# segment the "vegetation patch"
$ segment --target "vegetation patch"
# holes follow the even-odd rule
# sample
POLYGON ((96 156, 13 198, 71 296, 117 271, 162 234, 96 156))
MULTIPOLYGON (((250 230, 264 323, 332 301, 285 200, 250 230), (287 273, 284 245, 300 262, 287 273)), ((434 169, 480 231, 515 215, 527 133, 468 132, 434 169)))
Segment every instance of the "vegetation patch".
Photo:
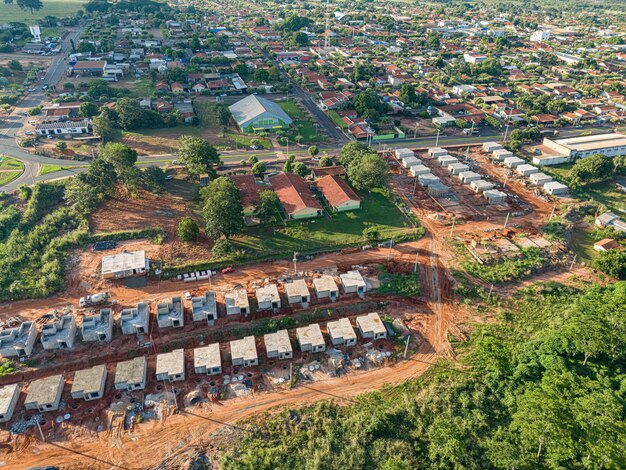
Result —
POLYGON ((477 262, 465 262, 461 265, 469 274, 485 281, 498 284, 513 281, 518 281, 529 277, 543 267, 546 261, 539 250, 535 248, 521 250, 522 254, 519 258, 508 258, 497 263, 493 264, 481 264, 477 262))
POLYGON ((419 273, 401 274, 394 274, 390 273, 382 267, 379 274, 380 286, 378 290, 379 293, 390 294, 412 297, 418 297, 420 294, 419 273))

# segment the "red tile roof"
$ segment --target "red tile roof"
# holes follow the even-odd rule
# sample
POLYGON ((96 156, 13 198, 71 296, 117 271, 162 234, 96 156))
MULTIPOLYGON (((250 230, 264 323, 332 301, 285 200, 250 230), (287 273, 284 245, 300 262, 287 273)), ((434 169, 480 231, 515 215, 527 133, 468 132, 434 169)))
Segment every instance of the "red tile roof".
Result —
POLYGON ((318 210, 322 210, 322 206, 314 196, 305 180, 296 174, 284 172, 270 178, 270 182, 278 196, 285 211, 289 214, 293 214, 306 208, 312 208, 318 210))
POLYGON ((320 178, 328 175, 332 175, 341 176, 346 174, 346 171, 344 167, 340 165, 335 166, 320 167, 313 169, 313 173, 316 178, 320 178))
POLYGON ((231 175, 230 178, 238 189, 239 190, 242 203, 244 209, 255 206, 258 201, 258 197, 259 189, 257 185, 255 176, 251 174, 243 174, 239 175, 231 175))
POLYGON ((360 199, 349 185, 341 177, 334 175, 328 175, 316 180, 317 186, 324 196, 324 197, 332 207, 336 207, 348 201, 360 201, 360 199))

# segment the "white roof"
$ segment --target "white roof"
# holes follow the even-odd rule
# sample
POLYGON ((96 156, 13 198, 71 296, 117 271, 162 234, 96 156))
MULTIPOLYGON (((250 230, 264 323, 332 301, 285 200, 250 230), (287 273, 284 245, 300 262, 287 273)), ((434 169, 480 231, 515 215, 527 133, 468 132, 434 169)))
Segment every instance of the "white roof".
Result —
POLYGON ((362 332, 367 332, 382 333, 386 332, 385 326, 380 318, 379 314, 375 312, 368 313, 370 314, 360 316, 356 318, 357 325, 358 325, 362 332))
POLYGON ((269 284, 269 285, 257 288, 256 291, 256 295, 258 302, 267 302, 280 301, 279 293, 276 284, 269 284))
POLYGON ((626 135, 617 133, 608 133, 595 135, 574 137, 555 140, 554 142, 572 150, 580 151, 593 150, 598 150, 610 147, 626 146, 626 135))
POLYGON ((146 259, 144 250, 137 250, 139 251, 117 253, 117 254, 104 256, 102 259, 102 274, 110 274, 127 271, 135 269, 146 269, 146 259))
POLYGON ((249 302, 246 289, 242 288, 238 288, 226 293, 225 296, 225 302, 227 306, 245 307, 249 307, 249 302))
POLYGON ((249 95, 249 96, 228 107, 239 126, 244 126, 252 120, 266 113, 271 114, 288 124, 293 122, 286 112, 277 104, 271 101, 256 95, 249 95))
POLYGON ((329 291, 338 291, 338 288, 333 277, 329 275, 323 275, 318 278, 314 278, 313 283, 315 287, 318 292, 329 291))
POLYGON ((264 341, 267 351, 276 351, 279 353, 283 353, 292 352, 292 346, 289 337, 288 331, 285 329, 276 332, 264 335, 264 341))
POLYGON ((356 334, 348 318, 341 318, 339 320, 327 323, 327 328, 330 335, 334 338, 343 338, 344 340, 351 339, 356 339, 356 334))
POLYGON ((314 323, 304 327, 297 328, 296 332, 300 343, 303 344, 311 344, 313 345, 324 344, 324 339, 319 324, 314 323))
POLYGON ((303 279, 297 279, 290 282, 285 283, 285 290, 288 297, 301 296, 309 296, 309 290, 305 280, 303 279))
POLYGON ((184 373, 184 349, 178 349, 167 353, 162 353, 157 355, 156 372, 157 376, 161 374, 175 375, 184 373))
POLYGON ((18 384, 11 384, 0 388, 0 415, 6 415, 10 411, 11 403, 13 400, 16 393, 19 394, 20 392, 20 388, 18 384))
POLYGON ((360 272, 356 270, 353 270, 339 276, 344 286, 365 286, 365 281, 363 277, 360 272))
POLYGON ((221 367, 221 361, 220 348, 219 343, 214 343, 207 346, 194 349, 194 368, 203 367, 210 369, 218 367, 221 367))
POLYGON ((559 182, 555 181, 549 181, 551 182, 547 182, 544 186, 543 185, 544 189, 553 189, 551 190, 558 189, 567 188, 567 186, 559 182))
POLYGON ((253 360, 258 358, 254 336, 248 336, 238 340, 234 340, 230 342, 231 353, 232 359, 243 359, 244 361, 253 360))

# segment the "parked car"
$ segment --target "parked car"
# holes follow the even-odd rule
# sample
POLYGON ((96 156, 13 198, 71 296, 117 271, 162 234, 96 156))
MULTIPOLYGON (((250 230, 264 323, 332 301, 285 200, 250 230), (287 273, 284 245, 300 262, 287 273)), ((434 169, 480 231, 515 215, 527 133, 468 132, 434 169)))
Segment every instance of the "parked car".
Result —
POLYGON ((262 150, 264 147, 260 145, 252 145, 251 144, 250 149, 255 150, 262 150))
POLYGON ((166 181, 169 181, 173 179, 173 175, 166 175, 165 178, 166 181))
POLYGON ((185 294, 184 295, 186 300, 191 300, 192 298, 192 296, 190 292, 185 292, 185 294))
POLYGON ((235 270, 230 266, 223 269, 221 270, 222 274, 226 274, 231 273, 235 270))
POLYGON ((34 135, 34 132, 32 131, 27 131, 26 130, 25 135, 34 135))

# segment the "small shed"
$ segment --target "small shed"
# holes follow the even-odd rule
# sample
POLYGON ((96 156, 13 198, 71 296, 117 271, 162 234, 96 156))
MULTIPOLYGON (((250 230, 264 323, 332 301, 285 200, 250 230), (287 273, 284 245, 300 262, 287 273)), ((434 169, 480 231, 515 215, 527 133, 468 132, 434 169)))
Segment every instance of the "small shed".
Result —
POLYGON ((289 359, 293 358, 293 351, 288 332, 285 328, 276 332, 264 335, 264 341, 268 358, 276 358, 280 360, 289 359))
POLYGON ((411 157, 406 157, 402 159, 402 165, 406 168, 410 168, 411 166, 415 166, 420 164, 421 162, 419 159, 414 156, 409 156, 411 157))
POLYGON ((363 295, 366 291, 366 284, 365 280, 359 271, 353 270, 340 275, 341 283, 345 293, 355 293, 359 295, 363 295))
POLYGON ((7 422, 11 420, 19 398, 21 390, 18 384, 5 385, 7 386, 0 387, 0 423, 7 422))
POLYGON ((456 158, 447 154, 443 155, 442 155, 437 158, 438 163, 443 167, 447 167, 450 164, 459 162, 460 161, 456 158))
POLYGON ((427 190, 428 194, 434 197, 441 197, 446 195, 450 192, 450 188, 446 185, 438 181, 427 186, 427 190))
POLYGON ((414 157, 414 151, 410 149, 406 148, 399 148, 395 150, 395 154, 396 158, 400 160, 407 157, 414 157))
POLYGON ((472 171, 465 171, 458 174, 459 179, 465 184, 470 184, 471 182, 476 181, 481 179, 481 175, 472 171))
POLYGON ((493 142, 487 142, 483 143, 482 148, 485 152, 490 153, 494 152, 495 150, 499 150, 503 148, 501 144, 491 141, 493 142))
POLYGON ((288 299, 290 305, 298 304, 302 304, 303 307, 306 307, 310 301, 310 293, 307 285, 305 279, 297 279, 290 282, 285 283, 285 289, 288 299))
POLYGON ((515 156, 511 156, 504 159, 504 165, 508 167, 509 168, 514 169, 521 165, 525 164, 525 160, 515 156))
POLYGON ((341 318, 339 320, 327 323, 327 329, 333 345, 338 346, 352 346, 356 344, 357 340, 356 334, 348 318, 341 318))
POLYGON ((300 347, 301 352, 309 352, 314 353, 326 351, 326 344, 319 325, 315 323, 304 327, 297 328, 296 333, 300 347))
POLYGON ((357 326, 363 338, 370 339, 381 339, 387 337, 387 330, 378 313, 372 311, 371 313, 357 317, 356 320, 357 326))
POLYGON ((214 375, 222 372, 220 347, 219 343, 212 343, 212 344, 194 349, 194 369, 195 373, 200 374, 214 375))
POLYGON ((470 186, 473 191, 477 193, 481 193, 485 191, 490 190, 494 188, 494 184, 490 182, 480 179, 482 180, 477 180, 470 182, 470 186))
POLYGON ((194 297, 191 299, 192 311, 192 317, 194 322, 206 321, 209 326, 213 326, 218 317, 216 298, 216 293, 212 291, 208 291, 203 295, 198 297, 194 297))
POLYGON ((552 177, 542 172, 538 172, 531 174, 529 177, 530 182, 535 185, 539 187, 541 187, 547 183, 553 181, 552 177))
POLYGON ((411 176, 415 177, 419 175, 430 173, 430 169, 426 166, 422 164, 418 164, 410 167, 409 172, 411 176))
POLYGON ((184 349, 177 349, 170 352, 158 354, 156 362, 156 379, 160 381, 167 381, 172 382, 185 380, 184 349))
POLYGON ((463 172, 466 172, 470 170, 469 166, 465 164, 459 162, 457 163, 452 163, 446 166, 451 175, 457 175, 463 172))
POLYGON ((255 336, 248 336, 238 340, 234 340, 230 342, 232 366, 241 366, 246 367, 258 365, 258 357, 255 340, 255 336))
POLYGON ((82 399, 87 401, 92 400, 99 399, 103 397, 105 387, 107 372, 105 365, 97 365, 91 368, 80 370, 75 373, 71 389, 71 397, 77 400, 82 399))
POLYGON ((436 176, 431 173, 427 173, 427 174, 418 175, 418 181, 422 186, 427 187, 433 184, 437 184, 440 183, 440 178, 436 176))
POLYGON ((568 186, 565 185, 556 181, 552 181, 543 185, 543 189, 547 194, 552 195, 560 195, 568 193, 569 189, 568 186))
POLYGON ((109 307, 105 309, 102 309, 96 314, 84 316, 81 329, 83 341, 88 342, 111 342, 113 335, 113 327, 114 321, 112 311, 109 307))
POLYGON ((147 360, 145 356, 140 356, 127 361, 119 362, 116 366, 114 385, 115 389, 119 391, 126 391, 141 390, 145 388, 147 375, 147 360))
POLYGON ((329 275, 323 275, 318 278, 313 278, 313 283, 316 295, 318 299, 322 299, 327 298, 334 302, 339 296, 339 291, 337 286, 333 277, 329 275))
POLYGON ((493 160, 496 161, 504 161, 505 159, 513 156, 513 153, 505 149, 501 148, 501 149, 494 150, 492 153, 493 160))
POLYGON ((507 199, 507 194, 501 191, 495 189, 491 189, 483 192, 484 196, 487 200, 489 204, 496 204, 505 203, 507 199))
POLYGON ((526 177, 539 172, 538 168, 532 165, 528 164, 521 164, 516 168, 515 172, 521 176, 526 177))
POLYGON ((120 312, 120 324, 123 334, 147 334, 149 330, 149 304, 146 302, 140 302, 137 307, 124 309, 120 312))
POLYGON ((64 384, 64 380, 61 374, 52 376, 36 380, 31 383, 27 391, 27 396, 24 405, 27 410, 36 410, 40 412, 58 411, 64 384))
POLYGON ((279 293, 276 284, 270 284, 256 289, 256 297, 258 305, 258 310, 276 310, 281 308, 281 302, 279 293))
POLYGON ((237 288, 225 294, 225 299, 226 311, 227 315, 248 315, 250 312, 249 302, 247 292, 245 288, 237 288))
POLYGON ((437 147, 433 147, 428 149, 428 155, 433 158, 437 158, 443 155, 447 155, 448 151, 442 148, 437 147))

